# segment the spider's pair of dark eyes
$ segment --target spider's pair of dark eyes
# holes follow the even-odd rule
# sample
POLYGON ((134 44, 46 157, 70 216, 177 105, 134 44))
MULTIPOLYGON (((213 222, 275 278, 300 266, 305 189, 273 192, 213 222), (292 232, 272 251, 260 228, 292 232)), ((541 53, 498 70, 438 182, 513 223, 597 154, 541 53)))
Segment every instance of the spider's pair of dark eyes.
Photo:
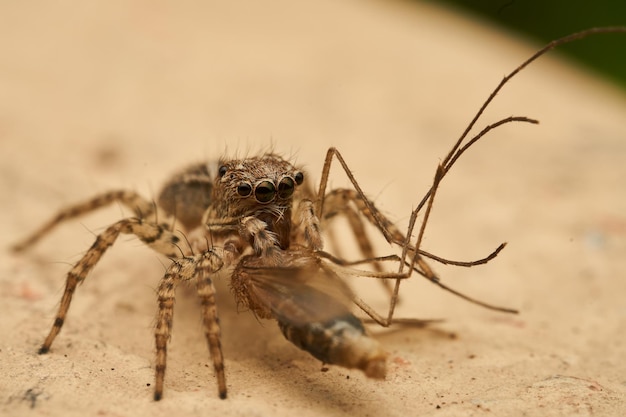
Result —
MULTIPOLYGON (((296 172, 294 176, 295 184, 299 185, 303 184, 304 176, 302 172, 296 172)), ((228 170, 228 167, 225 165, 223 165, 219 167, 218 171, 218 175, 220 178, 224 176, 228 170)))
MULTIPOLYGON (((302 184, 304 178, 302 173, 298 171, 293 179, 290 177, 283 177, 276 187, 272 181, 263 181, 257 184, 254 188, 255 199, 261 203, 267 203, 273 200, 277 196, 281 199, 288 199, 293 193, 295 188, 295 184, 299 185, 302 184)), ((238 196, 246 197, 252 194, 253 190, 252 186, 248 183, 244 182, 239 185, 237 189, 238 196)))

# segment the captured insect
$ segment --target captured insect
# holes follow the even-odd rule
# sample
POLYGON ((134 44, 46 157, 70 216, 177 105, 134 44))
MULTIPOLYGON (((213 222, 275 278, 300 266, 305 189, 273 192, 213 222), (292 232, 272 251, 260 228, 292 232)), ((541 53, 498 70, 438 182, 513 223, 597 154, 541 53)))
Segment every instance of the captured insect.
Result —
POLYGON ((364 322, 353 313, 354 304, 372 321, 384 327, 397 323, 424 324, 428 321, 394 318, 401 281, 417 273, 444 289, 469 301, 491 309, 511 313, 516 310, 491 305, 462 294, 444 285, 426 260, 461 266, 484 264, 498 255, 504 244, 483 259, 470 262, 451 261, 425 251, 421 244, 436 193, 441 181, 465 151, 496 127, 512 122, 539 123, 532 118, 512 116, 487 126, 474 137, 466 141, 467 136, 483 112, 506 83, 526 66, 554 47, 598 33, 626 33, 626 27, 589 29, 551 42, 505 77, 490 95, 437 169, 431 187, 411 214, 408 229, 403 233, 375 207, 360 187, 341 154, 334 148, 328 149, 318 189, 314 190, 304 172, 283 157, 270 153, 259 156, 192 165, 173 176, 165 185, 154 202, 128 190, 111 191, 66 208, 13 248, 19 252, 29 248, 61 223, 114 203, 128 207, 135 215, 115 222, 98 235, 94 243, 67 274, 65 289, 53 325, 39 350, 41 354, 48 352, 64 324, 75 290, 122 233, 133 235, 171 261, 157 289, 158 309, 156 324, 156 379, 154 399, 159 401, 163 395, 168 343, 172 329, 175 291, 180 282, 194 281, 200 301, 204 330, 216 375, 219 398, 226 398, 227 390, 214 283, 217 274, 227 273, 236 302, 259 318, 276 320, 285 338, 322 362, 361 370, 370 378, 385 378, 387 354, 377 341, 368 334, 364 322), (343 279, 347 276, 369 277, 395 283, 389 288, 390 300, 387 315, 381 315, 359 298, 343 279), (358 261, 349 261, 324 249, 323 238, 332 228, 331 219, 343 215, 352 229, 361 257, 358 261), (383 237, 397 249, 397 253, 386 256, 377 256, 365 231, 366 222, 374 225, 383 237), (326 190, 333 161, 338 161, 354 188, 326 190), (423 217, 414 242, 413 238, 419 214, 423 217))

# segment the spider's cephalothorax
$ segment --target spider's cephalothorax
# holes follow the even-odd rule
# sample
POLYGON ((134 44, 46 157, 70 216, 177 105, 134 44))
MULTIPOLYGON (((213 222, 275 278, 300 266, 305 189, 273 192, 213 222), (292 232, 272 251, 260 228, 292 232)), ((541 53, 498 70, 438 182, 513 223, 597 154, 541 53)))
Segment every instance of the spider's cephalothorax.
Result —
POLYGON ((304 179, 303 173, 286 160, 274 154, 267 154, 260 157, 254 157, 241 160, 224 161, 220 162, 212 193, 212 204, 207 214, 206 223, 210 226, 213 219, 243 219, 247 217, 252 217, 265 223, 267 232, 273 233, 277 238, 278 244, 281 249, 287 249, 290 243, 293 197, 296 187, 302 184, 304 179))

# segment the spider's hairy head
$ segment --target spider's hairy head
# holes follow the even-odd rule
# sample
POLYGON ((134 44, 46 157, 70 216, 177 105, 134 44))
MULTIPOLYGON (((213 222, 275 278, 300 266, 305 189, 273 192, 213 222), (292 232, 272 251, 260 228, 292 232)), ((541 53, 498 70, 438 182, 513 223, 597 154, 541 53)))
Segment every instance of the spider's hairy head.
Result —
POLYGON ((304 175, 301 171, 283 158, 275 154, 270 153, 257 157, 224 161, 220 161, 218 171, 213 189, 213 199, 219 207, 218 211, 225 216, 240 216, 257 215, 261 213, 269 214, 276 218, 282 218, 287 210, 292 207, 294 190, 304 181, 304 175))

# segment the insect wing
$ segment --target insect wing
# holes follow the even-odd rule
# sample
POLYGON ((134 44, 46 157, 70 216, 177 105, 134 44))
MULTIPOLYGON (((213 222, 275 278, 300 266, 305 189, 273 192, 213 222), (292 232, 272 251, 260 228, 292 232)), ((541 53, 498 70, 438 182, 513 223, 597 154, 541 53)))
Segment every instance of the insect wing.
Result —
POLYGON ((249 279, 248 288, 251 297, 255 299, 256 303, 270 311, 279 322, 300 326, 312 323, 323 323, 352 314, 348 306, 350 302, 345 285, 338 276, 322 268, 280 267, 259 267, 246 269, 246 273, 249 279))

